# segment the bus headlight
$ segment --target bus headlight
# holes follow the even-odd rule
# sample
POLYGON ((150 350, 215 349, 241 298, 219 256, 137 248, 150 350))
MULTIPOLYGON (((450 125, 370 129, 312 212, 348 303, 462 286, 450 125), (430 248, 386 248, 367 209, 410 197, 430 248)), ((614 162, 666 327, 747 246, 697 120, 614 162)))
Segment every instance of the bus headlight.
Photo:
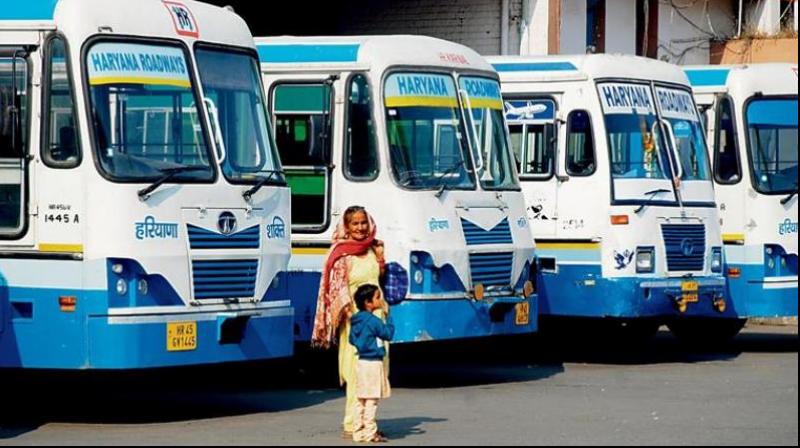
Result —
POLYGON ((128 290, 128 286, 126 280, 121 278, 117 280, 116 285, 116 290, 118 294, 122 296, 126 295, 128 290))
POLYGON ((452 265, 446 264, 442 266, 437 266, 434 261, 432 256, 428 253, 420 251, 416 251, 411 253, 410 259, 411 263, 409 277, 411 281, 410 288, 410 293, 415 294, 436 294, 436 295, 453 293, 456 294, 466 292, 464 287, 452 265))
POLYGON ((712 273, 722 273, 723 269, 723 253, 721 247, 712 247, 711 268, 712 273))
POLYGON ((640 274, 651 273, 655 273, 655 248, 651 247, 638 247, 636 254, 636 272, 640 274))
POLYGON ((149 292, 149 286, 147 280, 143 279, 140 279, 137 284, 137 289, 139 294, 142 295, 147 295, 149 292))

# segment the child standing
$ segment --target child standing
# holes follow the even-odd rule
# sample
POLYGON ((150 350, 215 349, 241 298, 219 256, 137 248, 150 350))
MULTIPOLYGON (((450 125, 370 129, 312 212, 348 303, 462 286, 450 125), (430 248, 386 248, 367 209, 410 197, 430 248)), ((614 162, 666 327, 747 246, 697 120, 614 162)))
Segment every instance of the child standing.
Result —
POLYGON ((385 442, 386 440, 378 431, 376 420, 378 400, 390 397, 391 391, 383 360, 386 353, 384 341, 391 341, 395 330, 388 313, 388 307, 383 306, 380 289, 376 286, 367 284, 360 287, 356 292, 354 298, 359 312, 351 318, 350 343, 357 349, 358 357, 356 368, 356 396, 358 400, 354 425, 353 440, 357 442, 385 442), (373 311, 381 308, 385 309, 386 323, 374 315, 373 311))

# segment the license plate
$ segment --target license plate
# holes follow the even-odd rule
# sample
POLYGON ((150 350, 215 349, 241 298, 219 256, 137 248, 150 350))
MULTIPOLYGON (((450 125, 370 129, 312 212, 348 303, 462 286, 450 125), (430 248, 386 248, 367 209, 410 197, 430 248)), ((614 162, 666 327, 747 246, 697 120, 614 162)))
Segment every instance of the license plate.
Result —
POLYGON ((694 303, 699 302, 699 283, 695 281, 688 281, 682 283, 682 293, 684 302, 690 303, 694 303))
POLYGON ((197 349, 197 322, 175 322, 173 323, 167 323, 167 330, 166 337, 167 351, 171 352, 184 351, 191 351, 197 349))
POLYGON ((529 325, 530 321, 530 305, 527 301, 522 303, 518 303, 515 307, 515 324, 519 326, 529 325))

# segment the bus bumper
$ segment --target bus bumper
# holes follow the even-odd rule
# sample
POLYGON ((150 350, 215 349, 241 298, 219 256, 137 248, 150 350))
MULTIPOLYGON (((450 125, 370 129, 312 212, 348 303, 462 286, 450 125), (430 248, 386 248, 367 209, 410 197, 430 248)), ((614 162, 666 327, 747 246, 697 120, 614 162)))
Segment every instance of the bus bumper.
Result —
POLYGON ((630 319, 646 317, 650 318, 686 316, 731 318, 735 317, 726 294, 726 281, 724 277, 697 277, 677 279, 641 278, 603 278, 599 266, 559 266, 558 273, 541 273, 539 295, 541 302, 541 316, 630 319))
POLYGON ((168 307, 97 309, 91 311, 81 306, 95 300, 106 300, 107 292, 72 292, 78 297, 75 312, 63 312, 55 300, 32 300, 34 311, 29 317, 7 320, 0 336, 0 367, 48 369, 106 369, 113 370, 169 367, 271 359, 291 356, 293 352, 293 336, 294 310, 288 301, 268 303, 220 311, 209 311, 199 307, 168 307), (170 331, 177 332, 182 339, 176 343, 170 343, 170 331))

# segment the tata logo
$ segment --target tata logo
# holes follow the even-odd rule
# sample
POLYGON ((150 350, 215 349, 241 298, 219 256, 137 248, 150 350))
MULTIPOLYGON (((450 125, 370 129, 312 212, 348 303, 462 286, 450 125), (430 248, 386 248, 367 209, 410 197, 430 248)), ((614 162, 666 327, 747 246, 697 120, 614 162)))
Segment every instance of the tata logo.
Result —
POLYGON ((224 212, 219 215, 217 227, 220 233, 227 236, 232 234, 236 231, 237 227, 237 221, 235 216, 230 212, 224 212))
POLYGON ((186 36, 195 38, 199 38, 199 31, 194 17, 188 7, 181 3, 172 1, 163 0, 162 2, 170 13, 176 33, 182 36, 186 36))
POLYGON ((695 251, 695 246, 692 240, 687 238, 682 241, 680 247, 683 255, 688 257, 693 255, 695 251))

